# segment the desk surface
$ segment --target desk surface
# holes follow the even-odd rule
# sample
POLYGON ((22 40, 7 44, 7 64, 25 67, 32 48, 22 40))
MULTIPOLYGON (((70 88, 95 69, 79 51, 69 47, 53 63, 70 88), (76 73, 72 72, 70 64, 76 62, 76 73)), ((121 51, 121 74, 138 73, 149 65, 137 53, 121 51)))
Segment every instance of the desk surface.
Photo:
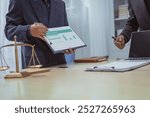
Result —
POLYGON ((71 100, 79 100, 77 99, 83 100, 81 99, 88 100, 99 100, 103 99, 107 100, 107 99, 111 100, 118 99, 150 99, 150 65, 131 71, 122 73, 116 72, 86 72, 84 71, 87 67, 99 64, 101 63, 89 63, 87 64, 73 64, 68 66, 70 67, 66 68, 63 68, 53 67, 50 72, 39 74, 35 74, 29 77, 22 79, 8 79, 0 78, 0 99, 39 99, 66 100, 64 99, 71 100))

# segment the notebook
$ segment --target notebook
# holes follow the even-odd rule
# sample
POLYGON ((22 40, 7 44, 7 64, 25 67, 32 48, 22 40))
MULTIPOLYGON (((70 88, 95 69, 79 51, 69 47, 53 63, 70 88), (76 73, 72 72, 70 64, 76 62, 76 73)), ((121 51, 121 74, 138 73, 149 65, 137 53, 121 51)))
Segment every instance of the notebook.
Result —
POLYGON ((146 30, 148 31, 133 32, 131 38, 131 42, 129 54, 129 58, 138 58, 142 59, 140 58, 146 59, 150 59, 150 30, 146 30))
POLYGON ((120 61, 110 62, 106 64, 95 66, 89 67, 85 70, 88 71, 99 71, 114 72, 123 72, 133 70, 146 65, 150 64, 150 62, 148 61, 142 61, 138 60, 140 61, 136 60, 118 60, 120 61))
POLYGON ((108 57, 109 56, 95 56, 93 57, 89 57, 85 58, 75 59, 74 62, 81 63, 86 63, 99 62, 106 61, 108 57))

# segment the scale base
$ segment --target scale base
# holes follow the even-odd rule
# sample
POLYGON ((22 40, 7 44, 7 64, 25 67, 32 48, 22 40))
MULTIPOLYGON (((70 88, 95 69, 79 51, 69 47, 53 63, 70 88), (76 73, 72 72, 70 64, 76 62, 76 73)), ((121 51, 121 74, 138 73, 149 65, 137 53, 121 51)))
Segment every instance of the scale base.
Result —
POLYGON ((12 73, 8 74, 3 78, 8 79, 20 78, 24 78, 29 76, 33 74, 38 74, 48 72, 51 70, 48 68, 38 68, 32 69, 34 68, 27 68, 29 69, 25 69, 21 72, 17 73, 12 73))
POLYGON ((20 78, 24 78, 31 75, 30 73, 26 72, 21 72, 17 73, 12 73, 8 74, 3 78, 8 79, 20 78))
POLYGON ((38 74, 48 72, 50 71, 50 68, 28 68, 23 70, 24 72, 28 72, 30 74, 38 74))

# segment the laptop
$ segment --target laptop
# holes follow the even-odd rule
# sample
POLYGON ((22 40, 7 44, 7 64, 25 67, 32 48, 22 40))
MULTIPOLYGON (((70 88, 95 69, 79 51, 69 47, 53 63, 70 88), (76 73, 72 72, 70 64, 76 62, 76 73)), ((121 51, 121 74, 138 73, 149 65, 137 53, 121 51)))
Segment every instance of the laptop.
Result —
POLYGON ((129 54, 129 59, 150 59, 150 30, 146 30, 148 31, 133 32, 131 38, 131 42, 129 54))

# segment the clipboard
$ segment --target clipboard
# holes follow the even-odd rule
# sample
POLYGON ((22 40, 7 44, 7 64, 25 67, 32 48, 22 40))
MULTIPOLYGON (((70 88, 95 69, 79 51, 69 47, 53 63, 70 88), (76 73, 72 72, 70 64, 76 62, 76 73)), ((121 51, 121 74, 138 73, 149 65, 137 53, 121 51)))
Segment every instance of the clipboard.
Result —
POLYGON ((90 67, 87 68, 86 71, 105 72, 121 72, 130 71, 144 66, 150 64, 150 61, 145 61, 131 60, 118 60, 120 61, 110 62, 106 64, 96 66, 90 67))
POLYGON ((83 47, 87 46, 86 45, 82 39, 76 34, 70 26, 63 26, 65 27, 49 28, 48 30, 45 37, 45 40, 50 48, 53 52, 54 53, 58 53, 63 52, 68 49, 70 48, 75 49, 83 47))

